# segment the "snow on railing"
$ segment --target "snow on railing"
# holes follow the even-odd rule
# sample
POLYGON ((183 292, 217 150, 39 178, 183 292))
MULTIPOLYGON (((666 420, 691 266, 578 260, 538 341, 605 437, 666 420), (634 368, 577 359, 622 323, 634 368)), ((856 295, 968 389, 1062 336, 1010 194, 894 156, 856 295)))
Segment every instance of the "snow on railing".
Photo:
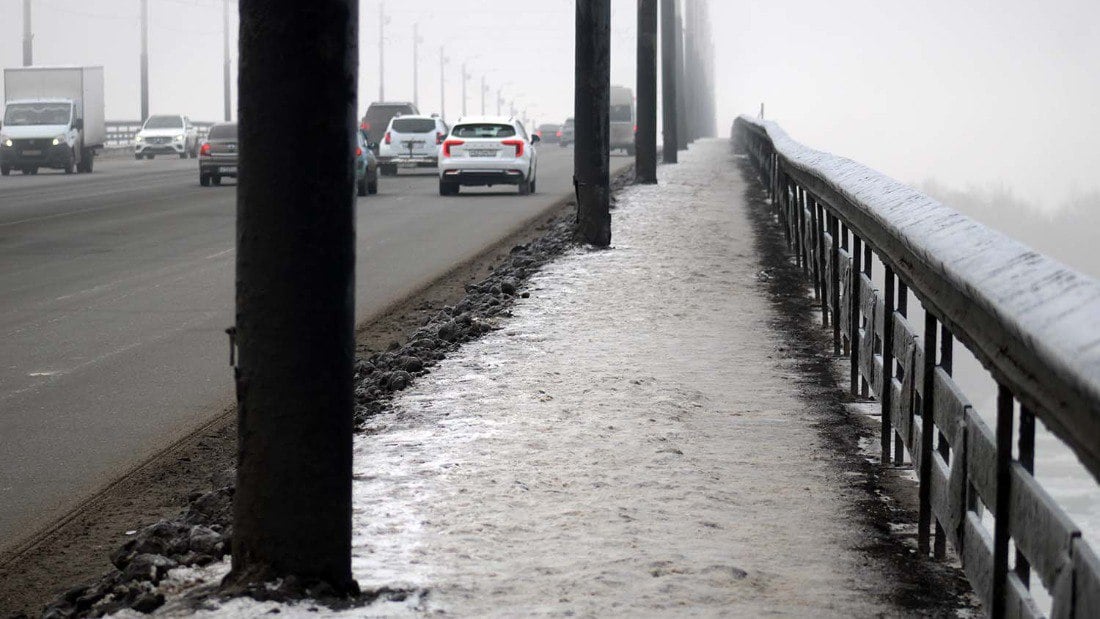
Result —
POLYGON ((767 186, 797 260, 813 281, 825 325, 832 325, 835 351, 851 358, 851 387, 854 394, 875 392, 882 405, 882 459, 900 464, 907 448, 920 477, 919 549, 928 554, 935 523, 935 555, 942 558, 950 540, 969 578, 993 616, 1042 616, 1030 593, 1032 568, 1054 600, 1054 616, 1100 616, 1100 562, 1072 521, 1033 478, 1035 417, 1041 419, 1080 459, 1093 476, 1100 479, 1100 283, 958 213, 910 187, 851 160, 810 149, 792 140, 777 124, 742 116, 734 124, 734 140, 751 157, 767 186), (989 430, 952 378, 952 342, 958 338, 990 372, 998 385, 996 432, 989 430), (925 310, 922 336, 906 321, 908 290, 912 290, 925 310), (877 291, 870 276, 873 256, 885 266, 884 291, 877 291), (993 536, 982 522, 983 505, 994 515, 993 536), (1019 453, 1013 458, 1013 423, 1019 419, 1019 453), (1009 570, 1010 541, 1016 548, 1016 564, 1009 570))

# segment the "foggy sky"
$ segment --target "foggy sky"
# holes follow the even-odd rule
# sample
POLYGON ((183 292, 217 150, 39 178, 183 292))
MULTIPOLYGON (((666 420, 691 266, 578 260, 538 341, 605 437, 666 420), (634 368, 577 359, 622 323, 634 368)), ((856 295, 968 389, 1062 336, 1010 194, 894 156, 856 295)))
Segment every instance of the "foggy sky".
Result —
MULTIPOLYGON (((710 0, 717 51, 719 130, 724 135, 737 113, 755 113, 764 101, 768 118, 779 121, 796 140, 819 149, 851 157, 908 183, 934 179, 955 187, 1002 187, 1047 210, 1098 187, 1100 116, 1100 3, 1093 0, 923 0, 919 3, 899 0, 710 0)), ((461 62, 469 61, 469 112, 480 112, 480 79, 487 74, 489 112, 495 112, 496 91, 539 122, 560 122, 572 109, 574 0, 391 0, 386 3, 386 99, 412 99, 412 24, 421 24, 420 103, 423 112, 439 111, 440 47, 447 57, 447 117, 454 118, 460 110, 461 62)), ((97 64, 105 66, 108 118, 130 118, 139 116, 139 0, 34 0, 35 64, 97 64)), ((182 112, 201 120, 220 120, 222 107, 221 0, 150 0, 150 96, 152 113, 182 112)), ((613 0, 612 82, 634 85, 636 1, 613 0)), ((360 111, 378 96, 378 0, 361 0, 360 111)), ((22 0, 0 0, 0 66, 21 64, 22 0)), ((236 39, 232 37, 232 64, 236 70, 236 39)))

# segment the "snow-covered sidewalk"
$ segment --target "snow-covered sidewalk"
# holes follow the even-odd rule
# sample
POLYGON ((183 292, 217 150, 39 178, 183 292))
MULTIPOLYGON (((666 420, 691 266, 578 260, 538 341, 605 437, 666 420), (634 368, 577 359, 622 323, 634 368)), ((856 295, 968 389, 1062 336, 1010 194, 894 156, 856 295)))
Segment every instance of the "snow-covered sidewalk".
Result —
MULTIPOLYGON (((776 312, 756 276, 761 269, 743 196, 747 185, 725 140, 694 144, 679 165, 660 168, 660 186, 632 186, 621 193, 615 213, 612 251, 573 251, 534 276, 503 327, 462 348, 394 400, 394 411, 375 418, 355 443, 354 573, 363 589, 386 587, 418 591, 405 600, 345 612, 348 616, 444 613, 456 616, 586 616, 731 615, 864 616, 898 612, 890 601, 894 588, 875 559, 858 550, 868 533, 853 514, 858 499, 800 392, 801 371, 784 356, 776 312)), ((236 599, 216 611, 252 615, 270 610, 275 604, 236 599)), ((318 616, 303 606, 282 608, 282 613, 318 616)))

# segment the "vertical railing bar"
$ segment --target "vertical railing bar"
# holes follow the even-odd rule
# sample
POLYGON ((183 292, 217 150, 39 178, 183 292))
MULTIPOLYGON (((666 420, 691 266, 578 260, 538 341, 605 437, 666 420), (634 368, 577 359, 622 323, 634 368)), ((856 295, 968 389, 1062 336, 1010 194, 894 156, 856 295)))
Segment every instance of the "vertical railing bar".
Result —
POLYGON ((928 555, 930 548, 931 519, 931 473, 934 424, 934 403, 933 390, 936 359, 937 319, 926 307, 925 312, 923 377, 921 393, 921 416, 922 428, 920 449, 919 488, 918 549, 922 556, 928 555))
POLYGON ((809 258, 811 253, 806 243, 807 232, 810 230, 808 221, 806 216, 807 200, 807 193, 804 188, 800 188, 801 198, 798 207, 798 211, 800 222, 799 237, 801 250, 802 268, 804 276, 811 276, 809 258))
POLYGON ((831 276, 832 280, 831 301, 832 307, 834 356, 839 357, 841 353, 841 328, 840 305, 840 273, 839 256, 840 246, 839 221, 835 214, 827 212, 832 240, 831 249, 831 276))
MULTIPOLYGON (((1021 406, 1020 425, 1018 436, 1018 460, 1023 468, 1030 474, 1034 475, 1035 435, 1036 429, 1036 422, 1034 413, 1028 406, 1021 406)), ((1015 572, 1025 587, 1030 586, 1030 563, 1017 548, 1015 563, 1015 572)))
POLYGON ((857 235, 853 233, 852 241, 853 245, 852 258, 853 262, 849 284, 850 320, 849 334, 850 348, 850 367, 851 391, 852 395, 858 397, 860 393, 860 369, 859 365, 860 359, 859 349, 860 341, 860 293, 862 266, 862 253, 861 249, 862 239, 857 235))
MULTIPOLYGON (((899 276, 897 279, 897 312, 902 317, 908 317, 908 288, 905 282, 899 276)), ((895 433, 894 442, 894 462, 895 466, 902 466, 904 463, 904 455, 905 447, 904 442, 900 434, 895 433)), ((897 377, 901 380, 905 380, 907 371, 912 373, 912 368, 906 370, 901 363, 897 363, 897 377)), ((910 415, 910 422, 913 420, 910 415)))
POLYGON ((884 324, 882 357, 883 361, 883 384, 880 396, 881 406, 881 462, 885 466, 890 463, 891 452, 892 422, 891 413, 893 394, 892 386, 894 373, 893 329, 895 305, 895 278, 892 268, 888 265, 884 265, 884 324))
POLYGON ((815 199, 814 204, 817 215, 819 240, 818 245, 818 268, 822 291, 821 298, 822 324, 824 328, 830 328, 830 318, 828 309, 826 271, 825 248, 825 228, 826 224, 824 220, 825 207, 815 199))
POLYGON ((1014 397, 1008 387, 998 383, 996 441, 997 445, 996 458, 996 487, 993 562, 993 572, 991 576, 991 616, 997 618, 1005 617, 1007 604, 1007 583, 1010 535, 1009 527, 1010 491, 1010 468, 1012 456, 1014 397))
POLYGON ((800 206, 802 191, 800 186, 793 184, 793 200, 791 205, 792 225, 793 249, 796 259, 796 265, 801 269, 804 265, 801 246, 802 244, 800 206))
MULTIPOLYGON (((954 338, 947 324, 941 324, 940 335, 940 357, 939 366, 950 376, 953 371, 953 346, 954 338)), ((935 538, 933 553, 934 559, 943 560, 946 556, 946 546, 947 536, 940 521, 936 519, 935 538)), ((951 454, 950 445, 942 431, 936 430, 937 451, 946 463, 950 463, 951 454)))
MULTIPOLYGON (((872 275, 873 253, 870 242, 863 243, 863 272, 870 280, 872 275)), ((871 316, 864 316, 862 320, 866 323, 865 328, 865 336, 870 338, 872 356, 875 348, 877 334, 875 330, 875 326, 872 322, 873 311, 871 316)), ((861 396, 866 399, 870 394, 869 384, 870 382, 866 376, 861 380, 861 396)))
MULTIPOLYGON (((821 291, 823 283, 821 277, 821 270, 818 258, 820 254, 821 233, 817 201, 810 195, 807 200, 811 214, 811 238, 812 244, 811 253, 812 255, 811 266, 812 277, 814 286, 814 300, 819 301, 822 297, 821 291)), ((823 316, 824 326, 827 326, 827 319, 823 316)))

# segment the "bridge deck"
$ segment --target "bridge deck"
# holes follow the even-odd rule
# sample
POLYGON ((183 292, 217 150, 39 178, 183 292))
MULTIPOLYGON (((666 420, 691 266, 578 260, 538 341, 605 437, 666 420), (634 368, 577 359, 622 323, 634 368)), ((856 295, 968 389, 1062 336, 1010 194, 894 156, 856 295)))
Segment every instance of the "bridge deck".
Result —
MULTIPOLYGON (((726 141, 697 142, 678 166, 661 168, 661 185, 626 189, 615 212, 614 250, 573 253, 539 273, 503 328, 465 347, 396 400, 395 411, 372 421, 375 431, 356 439, 355 574, 363 588, 402 587, 430 591, 400 604, 466 616, 522 616, 571 612, 586 616, 639 616, 698 613, 756 616, 771 612, 844 616, 893 615, 913 605, 949 603, 942 600, 913 600, 902 592, 921 576, 901 571, 885 557, 908 554, 870 525, 862 510, 870 501, 854 428, 846 420, 819 339, 797 346, 790 337, 792 325, 810 323, 808 313, 785 311, 774 293, 783 269, 761 261, 780 243, 767 217, 751 213, 745 196, 760 196, 759 186, 742 175, 726 141)), ((254 602, 235 601, 245 613, 258 612, 254 602)))

